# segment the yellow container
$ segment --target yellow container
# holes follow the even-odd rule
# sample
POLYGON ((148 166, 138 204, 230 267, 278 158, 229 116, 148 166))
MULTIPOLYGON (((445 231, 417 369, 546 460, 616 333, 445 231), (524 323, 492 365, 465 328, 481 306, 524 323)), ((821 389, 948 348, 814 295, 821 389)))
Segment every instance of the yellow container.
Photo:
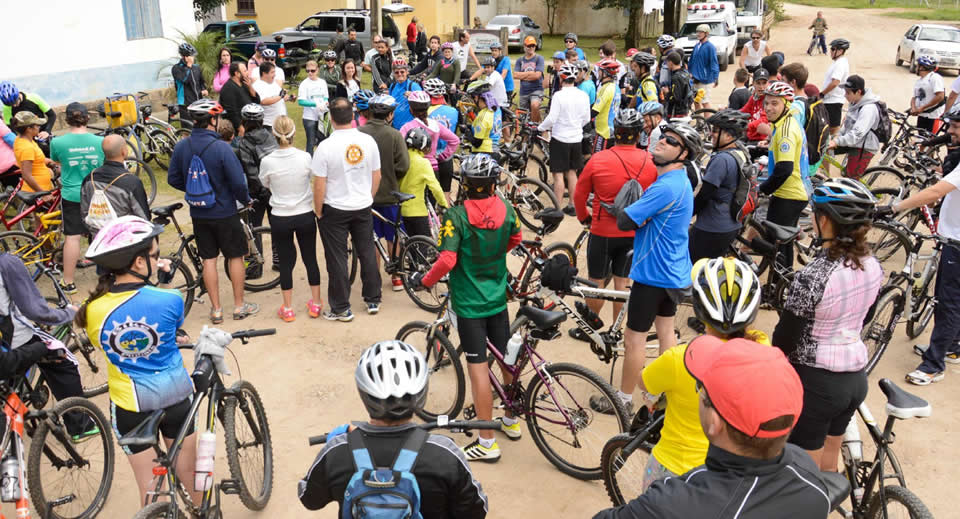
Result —
POLYGON ((111 128, 117 128, 130 126, 136 123, 138 119, 138 112, 136 99, 133 95, 127 94, 107 97, 104 106, 106 120, 111 128))

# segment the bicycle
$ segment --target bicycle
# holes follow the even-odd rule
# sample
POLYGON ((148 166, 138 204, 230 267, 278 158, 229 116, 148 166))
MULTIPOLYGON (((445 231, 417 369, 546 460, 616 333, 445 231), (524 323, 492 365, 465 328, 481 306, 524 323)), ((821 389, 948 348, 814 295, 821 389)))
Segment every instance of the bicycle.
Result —
MULTIPOLYGON (((122 446, 150 446, 157 455, 153 471, 156 483, 153 491, 148 492, 143 508, 135 514, 134 519, 174 519, 184 517, 221 519, 223 515, 219 495, 239 495, 242 503, 250 510, 262 510, 271 497, 273 482, 272 440, 264 406, 258 392, 252 384, 241 378, 229 388, 225 387, 209 355, 201 355, 196 359, 193 374, 195 390, 188 420, 184 422, 170 448, 164 453, 159 440, 159 427, 165 413, 162 409, 153 411, 151 415, 117 442, 122 446), (205 491, 199 504, 193 503, 184 486, 189 482, 181 482, 176 472, 178 457, 185 438, 194 432, 192 425, 195 421, 202 426, 201 432, 215 433, 218 420, 224 431, 226 454, 231 478, 212 483, 210 489, 205 491), (205 399, 207 403, 206 420, 199 421, 200 406, 205 399), (178 504, 179 499, 187 510, 187 514, 182 513, 178 504), (243 462, 252 460, 254 464, 247 467, 243 462), (162 496, 166 496, 169 501, 157 501, 162 496), (168 488, 164 492, 164 481, 168 488)), ((276 334, 276 329, 236 331, 231 336, 246 345, 250 338, 276 334)), ((179 345, 179 349, 192 349, 193 345, 179 345)), ((214 478, 211 472, 207 477, 214 478)))
POLYGON ((865 402, 860 405, 857 412, 875 445, 876 451, 873 461, 864 461, 862 443, 856 417, 852 419, 846 430, 841 448, 843 471, 851 485, 850 496, 851 510, 838 509, 845 517, 862 518, 897 517, 909 517, 913 519, 925 519, 933 517, 921 500, 907 488, 902 469, 891 447, 895 437, 893 428, 896 421, 931 416, 932 409, 928 402, 905 391, 888 379, 882 379, 877 382, 887 399, 887 420, 881 431, 865 402), (902 506, 907 513, 900 515, 887 509, 894 504, 902 506), (885 482, 889 479, 896 479, 897 484, 889 485, 885 482), (893 474, 886 473, 885 469, 888 461, 893 474))
MULTIPOLYGON (((499 398, 500 406, 519 418, 525 419, 535 444, 544 456, 562 472, 579 479, 590 480, 602 477, 598 460, 601 439, 625 430, 629 420, 626 411, 613 388, 597 374, 582 366, 570 363, 550 363, 535 349, 539 342, 560 337, 559 326, 566 318, 566 313, 543 310, 527 305, 521 307, 511 326, 511 333, 521 333, 523 341, 517 359, 513 365, 506 364, 502 353, 487 340, 487 354, 492 357, 488 365, 495 398, 499 398), (594 411, 588 401, 597 396, 607 400, 615 410, 614 415, 605 415, 594 411), (513 378, 513 383, 503 385, 494 371, 494 363, 513 378), (531 373, 532 378, 525 387, 520 378, 531 373), (557 445, 550 445, 550 438, 557 440, 557 445)), ((459 352, 451 344, 447 334, 457 319, 444 300, 444 316, 432 323, 413 322, 402 327, 395 338, 406 341, 413 332, 425 333, 424 355, 430 370, 427 403, 424 408, 414 411, 425 420, 432 420, 442 415, 456 417, 462 410, 467 420, 475 418, 473 406, 463 409, 466 389, 459 352), (436 405, 436 395, 443 397, 452 395, 451 404, 438 412, 426 407, 436 405)))
MULTIPOLYGON (((87 125, 89 129, 94 130, 95 135, 106 136, 114 134, 122 136, 127 143, 128 155, 124 160, 124 164, 128 172, 140 179, 147 194, 148 203, 152 204, 156 197, 158 188, 157 181, 152 169, 146 163, 153 158, 153 154, 159 149, 160 144, 153 144, 153 137, 143 127, 139 119, 131 125, 127 126, 102 128, 94 125, 87 125), (144 143, 143 136, 146 136, 149 144, 144 143), (128 154, 132 151, 133 155, 128 154)), ((122 117, 123 113, 114 111, 106 112, 105 107, 99 107, 98 112, 101 117, 122 117)))
MULTIPOLYGON (((60 210, 44 214, 40 218, 40 225, 37 229, 38 236, 33 234, 21 231, 8 231, 0 233, 0 252, 5 252, 18 257, 24 264, 30 272, 32 278, 45 296, 52 296, 56 295, 49 287, 39 286, 44 268, 59 274, 62 261, 62 249, 64 238, 60 226, 62 222, 60 210)), ((59 287, 59 283, 50 275, 53 286, 59 287)))
POLYGON ((169 165, 169 159, 172 155, 177 142, 191 135, 189 129, 178 129, 170 124, 152 116, 152 105, 148 103, 140 105, 139 101, 148 98, 149 94, 139 91, 137 95, 140 118, 132 127, 135 134, 143 145, 143 162, 149 162, 154 161, 162 170, 167 170, 169 165))
POLYGON ((31 192, 22 190, 24 182, 21 178, 15 186, 6 190, 3 195, 6 200, 0 210, 0 221, 7 230, 17 230, 38 235, 39 231, 35 219, 39 214, 32 218, 28 218, 32 213, 58 211, 61 203, 61 191, 57 179, 52 190, 31 192))

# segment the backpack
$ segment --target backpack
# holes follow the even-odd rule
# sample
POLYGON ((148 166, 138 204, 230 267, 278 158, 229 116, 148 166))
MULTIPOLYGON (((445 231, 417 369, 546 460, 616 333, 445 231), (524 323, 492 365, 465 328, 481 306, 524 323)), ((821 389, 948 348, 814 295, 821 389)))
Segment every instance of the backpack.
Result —
MULTIPOLYGON (((644 192, 644 189, 637 179, 632 175, 624 162, 616 152, 608 150, 616 156, 621 163, 625 171, 631 178, 622 185, 615 198, 613 204, 604 202, 600 202, 602 207, 607 210, 610 214, 616 217, 628 207, 640 199, 644 192)), ((638 176, 645 163, 637 169, 638 176)))
POLYGON ((874 104, 876 105, 878 112, 879 119, 875 128, 871 130, 879 140, 882 147, 888 144, 893 133, 892 122, 890 118, 886 103, 883 101, 877 100, 874 104))
POLYGON ((98 183, 91 178, 91 182, 94 186, 94 190, 89 203, 87 216, 84 219, 84 223, 91 229, 99 230, 105 227, 111 222, 116 219, 118 215, 111 202, 106 192, 117 180, 131 173, 124 173, 116 177, 108 184, 102 188, 98 188, 98 183))
POLYGON ((411 471, 416 462, 420 450, 428 438, 428 432, 415 427, 406 439, 391 467, 374 468, 370 454, 363 441, 363 434, 358 428, 348 433, 348 446, 353 456, 355 471, 347 485, 341 509, 341 519, 422 519, 420 512, 420 489, 416 478, 411 471))
POLYGON ((742 223, 748 215, 752 213, 757 207, 759 194, 759 185, 757 181, 757 170, 756 165, 749 161, 749 152, 739 142, 736 149, 727 151, 736 161, 738 172, 738 180, 730 204, 730 214, 735 221, 742 223))
POLYGON ((187 177, 185 185, 185 200, 191 207, 200 208, 212 208, 216 203, 216 195, 211 184, 205 165, 201 157, 203 152, 218 140, 214 139, 203 148, 199 154, 194 153, 191 159, 189 167, 187 171, 187 177))
POLYGON ((694 100, 695 93, 692 87, 692 77, 688 70, 681 69, 672 72, 670 90, 670 105, 668 115, 672 116, 680 114, 685 114, 689 112, 694 100))
POLYGON ((822 159, 822 152, 829 141, 829 114, 822 100, 817 100, 806 108, 806 123, 805 130, 807 145, 808 160, 810 164, 816 164, 822 159))

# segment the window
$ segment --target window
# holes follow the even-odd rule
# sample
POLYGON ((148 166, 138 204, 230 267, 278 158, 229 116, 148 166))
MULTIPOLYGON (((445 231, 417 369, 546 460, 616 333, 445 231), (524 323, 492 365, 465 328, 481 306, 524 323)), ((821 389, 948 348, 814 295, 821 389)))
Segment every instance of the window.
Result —
POLYGON ((237 0, 237 14, 252 15, 256 14, 255 4, 255 0, 237 0))
POLYGON ((158 38, 163 36, 163 31, 159 6, 159 0, 122 0, 123 14, 127 40, 158 38))
POLYGON ((477 5, 489 5, 489 0, 477 0, 477 5))
POLYGON ((363 34, 366 29, 365 25, 366 19, 362 17, 347 17, 347 25, 344 31, 348 31, 352 27, 359 34, 363 34))
POLYGON ((301 24, 300 29, 302 31, 319 31, 318 23, 319 25, 319 19, 315 18, 309 18, 301 24))

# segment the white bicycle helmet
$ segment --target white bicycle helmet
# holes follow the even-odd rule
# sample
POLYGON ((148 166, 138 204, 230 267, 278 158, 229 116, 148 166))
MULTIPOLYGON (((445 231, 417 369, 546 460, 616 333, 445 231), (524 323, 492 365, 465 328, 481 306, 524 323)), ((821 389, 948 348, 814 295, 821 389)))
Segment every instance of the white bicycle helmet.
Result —
POLYGON ((262 49, 261 54, 264 59, 274 59, 278 56, 275 50, 267 48, 267 49, 262 49))
POLYGON ((727 335, 741 331, 755 319, 761 302, 761 284, 755 273, 749 265, 738 259, 727 257, 725 258, 703 258, 694 265, 691 273, 694 311, 698 319, 715 330, 727 335))
POLYGON ((411 346, 399 340, 388 340, 376 343, 370 347, 361 355, 355 373, 355 379, 360 396, 371 418, 379 419, 400 420, 408 418, 413 415, 414 410, 423 406, 426 396, 428 381, 428 370, 423 356, 411 346))
POLYGON ((163 225, 154 224, 138 216, 128 215, 116 219, 100 230, 94 238, 86 252, 86 258, 103 267, 113 271, 119 271, 128 268, 137 256, 149 251, 153 240, 164 231, 163 225))
POLYGON ((666 34, 660 36, 657 40, 657 44, 661 49, 665 49, 674 46, 675 40, 673 36, 666 34))
POLYGON ((576 78, 578 71, 576 65, 570 63, 566 63, 559 68, 558 73, 562 79, 576 78))
POLYGON ((443 80, 436 78, 430 78, 425 81, 423 85, 424 90, 432 97, 437 97, 444 96, 447 92, 447 87, 443 80))
POLYGON ((261 104, 254 103, 250 103, 243 106, 241 110, 241 118, 245 121, 249 120, 252 121, 262 121, 264 117, 264 109, 261 104))

